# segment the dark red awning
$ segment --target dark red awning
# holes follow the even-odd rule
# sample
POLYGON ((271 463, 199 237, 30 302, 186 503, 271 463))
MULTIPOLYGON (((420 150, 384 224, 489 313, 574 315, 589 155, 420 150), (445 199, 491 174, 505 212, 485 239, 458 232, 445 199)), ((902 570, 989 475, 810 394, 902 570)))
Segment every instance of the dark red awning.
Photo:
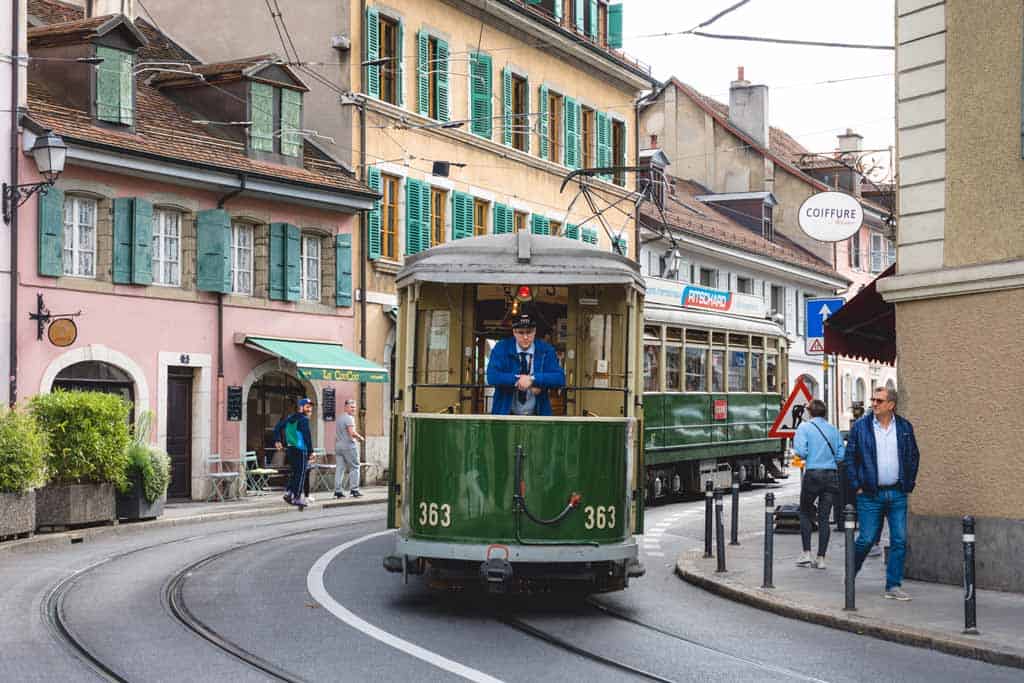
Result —
POLYGON ((895 363, 896 356, 895 304, 886 302, 877 291, 876 285, 878 281, 895 273, 895 265, 892 265, 866 286, 825 322, 825 353, 891 364, 895 363))

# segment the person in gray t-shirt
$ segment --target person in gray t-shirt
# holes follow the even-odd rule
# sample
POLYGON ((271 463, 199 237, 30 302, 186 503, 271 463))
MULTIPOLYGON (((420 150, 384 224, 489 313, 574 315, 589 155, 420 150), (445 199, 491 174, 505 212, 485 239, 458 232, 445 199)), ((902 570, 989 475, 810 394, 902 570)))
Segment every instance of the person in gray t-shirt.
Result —
POLYGON ((356 401, 352 399, 346 399, 344 406, 344 412, 336 422, 336 433, 335 452, 336 460, 335 489, 334 494, 337 499, 345 497, 344 484, 347 477, 349 491, 352 497, 362 497, 359 489, 360 471, 358 443, 366 441, 364 437, 357 432, 355 419, 356 401))

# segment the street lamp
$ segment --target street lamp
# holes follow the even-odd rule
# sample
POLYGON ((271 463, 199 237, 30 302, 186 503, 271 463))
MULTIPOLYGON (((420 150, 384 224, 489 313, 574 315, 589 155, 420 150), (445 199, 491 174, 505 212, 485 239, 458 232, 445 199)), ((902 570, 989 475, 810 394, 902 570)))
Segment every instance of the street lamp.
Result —
POLYGON ((46 130, 43 134, 37 137, 30 151, 40 174, 46 180, 42 182, 17 185, 2 184, 2 212, 4 222, 10 224, 13 210, 19 207, 33 195, 38 192, 44 194, 55 182, 64 169, 67 151, 64 141, 50 130, 46 130))
POLYGON ((682 259, 682 256, 677 248, 673 248, 665 253, 664 258, 666 266, 666 275, 671 274, 672 277, 678 278, 682 259))

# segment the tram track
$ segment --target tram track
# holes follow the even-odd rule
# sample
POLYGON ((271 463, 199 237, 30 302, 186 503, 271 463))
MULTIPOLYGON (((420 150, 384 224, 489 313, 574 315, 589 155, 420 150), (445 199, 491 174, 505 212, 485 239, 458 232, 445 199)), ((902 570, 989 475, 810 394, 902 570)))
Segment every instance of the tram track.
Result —
MULTIPOLYGON (((291 683, 308 683, 305 679, 281 669, 238 645, 197 618, 188 608, 183 599, 182 590, 189 575, 204 566, 231 553, 258 545, 287 538, 364 524, 373 518, 360 518, 275 535, 237 544, 215 553, 207 555, 174 574, 164 584, 160 600, 170 616, 204 641, 275 680, 291 683)), ((81 580, 98 569, 129 557, 158 548, 204 540, 224 532, 210 532, 147 545, 111 555, 73 572, 52 586, 41 603, 42 619, 52 636, 101 680, 119 683, 128 683, 129 679, 120 674, 112 662, 105 661, 77 634, 67 618, 65 607, 66 598, 81 580)), ((307 520, 297 519, 267 524, 260 528, 296 525, 307 520)))

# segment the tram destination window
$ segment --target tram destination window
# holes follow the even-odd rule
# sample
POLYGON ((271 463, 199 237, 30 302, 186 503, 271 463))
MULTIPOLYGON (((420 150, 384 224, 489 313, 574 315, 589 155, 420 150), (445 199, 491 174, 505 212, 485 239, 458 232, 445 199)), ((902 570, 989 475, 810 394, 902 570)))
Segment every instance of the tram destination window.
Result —
POLYGON ((681 386, 681 362, 682 348, 677 346, 665 346, 665 391, 679 391, 681 386))
POLYGON ((711 390, 714 392, 720 392, 725 391, 724 375, 725 361, 725 350, 712 350, 711 355, 711 390))
POLYGON ((703 392, 707 390, 707 349, 691 347, 686 347, 686 383, 685 390, 693 392, 703 392))

